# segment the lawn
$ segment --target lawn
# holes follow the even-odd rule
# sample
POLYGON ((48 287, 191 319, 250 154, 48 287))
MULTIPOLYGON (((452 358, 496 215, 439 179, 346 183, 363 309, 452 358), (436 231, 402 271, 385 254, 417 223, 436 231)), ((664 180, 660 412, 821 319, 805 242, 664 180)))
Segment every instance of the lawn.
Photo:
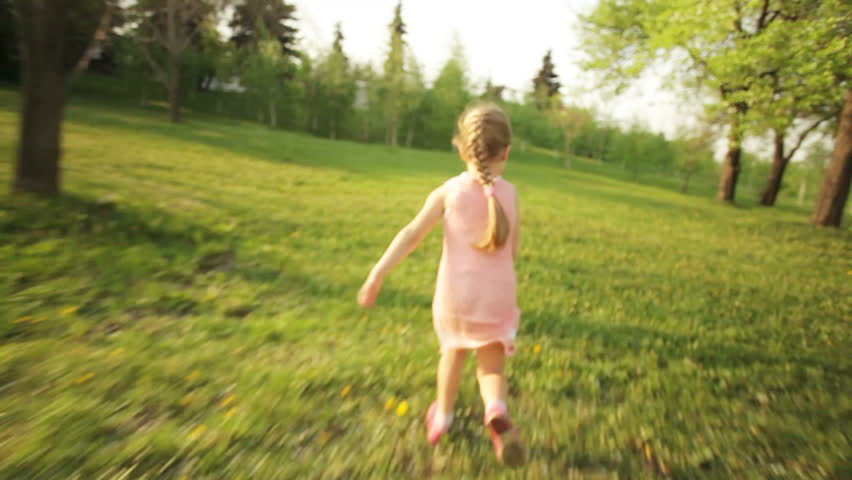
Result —
MULTIPOLYGON (((852 342, 852 231, 811 227, 806 210, 725 205, 703 198, 562 168, 560 160, 532 151, 513 156, 507 174, 521 193, 524 246, 518 265, 522 319, 518 355, 510 362, 511 408, 527 442, 531 461, 517 472, 497 465, 483 428, 472 363, 467 368, 452 434, 435 450, 426 445, 422 414, 433 398, 438 351, 431 325, 430 302, 440 249, 440 227, 387 279, 376 309, 365 311, 355 305, 357 287, 396 231, 414 215, 430 190, 462 169, 454 154, 329 141, 213 117, 190 115, 184 125, 169 125, 162 109, 111 105, 80 99, 70 102, 65 126, 64 197, 52 200, 0 195, 0 478, 16 479, 539 478, 852 478, 852 342)), ((0 89, 0 185, 10 184, 19 96, 0 89)))

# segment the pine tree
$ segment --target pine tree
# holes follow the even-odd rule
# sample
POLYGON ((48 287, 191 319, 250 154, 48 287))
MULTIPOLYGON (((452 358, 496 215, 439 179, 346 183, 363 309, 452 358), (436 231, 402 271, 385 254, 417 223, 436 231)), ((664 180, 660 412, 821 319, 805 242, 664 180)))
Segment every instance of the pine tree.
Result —
POLYGON ((398 145, 398 133, 403 101, 405 78, 405 42, 403 37, 406 32, 406 26, 402 19, 401 12, 402 5, 400 1, 396 7, 393 21, 389 26, 391 33, 388 56, 384 64, 384 80, 386 133, 386 143, 394 146, 398 145))
POLYGON ((549 49, 543 59, 543 64, 537 75, 533 80, 533 90, 535 105, 540 110, 544 110, 549 107, 551 98, 558 94, 561 85, 555 72, 555 66, 552 61, 552 51, 549 49))

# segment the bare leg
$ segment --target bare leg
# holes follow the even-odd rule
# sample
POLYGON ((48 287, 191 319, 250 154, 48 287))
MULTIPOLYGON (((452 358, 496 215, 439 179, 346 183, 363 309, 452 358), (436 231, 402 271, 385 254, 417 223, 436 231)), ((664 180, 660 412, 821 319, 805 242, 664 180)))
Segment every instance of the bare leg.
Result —
POLYGON ((525 451, 518 431, 509 419, 506 403, 507 397, 507 384, 504 372, 505 362, 504 346, 500 343, 493 343, 477 350, 478 363, 477 374, 482 398, 485 405, 486 417, 485 421, 492 433, 492 440, 498 459, 505 464, 511 466, 519 466, 525 462, 525 451))
POLYGON ((478 362, 477 375, 480 391, 484 405, 486 409, 496 404, 501 404, 505 406, 507 397, 507 384, 504 372, 505 360, 504 346, 500 343, 493 343, 477 350, 477 358, 478 362))
POLYGON ((438 414, 451 415, 458 392, 462 369, 468 350, 447 350, 442 355, 439 364, 437 380, 437 410, 438 414))

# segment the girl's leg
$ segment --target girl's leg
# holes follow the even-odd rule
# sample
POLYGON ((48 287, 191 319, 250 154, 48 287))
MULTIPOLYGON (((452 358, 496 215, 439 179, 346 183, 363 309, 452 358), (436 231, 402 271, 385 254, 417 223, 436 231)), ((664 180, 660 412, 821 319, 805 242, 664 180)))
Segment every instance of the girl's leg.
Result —
POLYGON ((496 405, 506 408, 507 390, 507 382, 504 374, 505 358, 504 346, 500 343, 493 343, 476 350, 478 363, 477 372, 477 377, 483 402, 485 406, 486 411, 496 405))
POLYGON ((441 356, 439 364, 437 380, 437 408, 436 414, 441 418, 451 421, 453 408, 458 392, 462 369, 467 354, 467 350, 446 350, 441 356))
POLYGON ((486 412, 485 421, 491 432, 491 437, 498 459, 509 466, 519 466, 525 462, 524 448, 518 431, 509 419, 508 411, 506 403, 507 397, 507 384, 504 372, 505 362, 504 346, 500 343, 493 343, 477 350, 478 364, 477 373, 480 389, 486 412))

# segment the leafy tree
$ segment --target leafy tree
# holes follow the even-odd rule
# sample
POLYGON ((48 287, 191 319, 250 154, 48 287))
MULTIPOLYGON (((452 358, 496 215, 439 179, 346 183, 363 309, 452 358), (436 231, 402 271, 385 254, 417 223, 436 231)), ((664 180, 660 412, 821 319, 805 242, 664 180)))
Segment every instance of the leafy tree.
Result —
POLYGON ((335 39, 330 50, 317 68, 319 78, 323 88, 323 95, 324 105, 323 112, 328 131, 329 137, 333 139, 338 137, 340 127, 344 125, 351 111, 355 93, 355 85, 352 78, 348 59, 343 49, 343 34, 339 22, 335 29, 335 39))
POLYGON ((486 101, 494 103, 503 103, 504 100, 503 97, 505 90, 505 86, 500 85, 496 85, 492 83, 491 79, 488 79, 483 92, 480 98, 486 101))
POLYGON ((148 64, 155 74, 155 78, 166 87, 170 109, 170 120, 175 123, 181 120, 181 100, 180 95, 181 79, 185 65, 186 54, 193 41, 199 34, 205 21, 221 4, 221 0, 139 0, 133 8, 132 12, 137 25, 136 37, 140 42, 141 52, 148 64))
POLYGON ((467 66, 463 51, 460 45, 456 45, 453 49, 451 56, 442 68, 431 89, 428 94, 427 101, 430 107, 430 112, 427 124, 427 146, 431 148, 449 148, 458 116, 473 98, 470 92, 470 82, 467 76, 467 66))
POLYGON ((421 132, 421 136, 425 136, 426 123, 431 111, 431 105, 427 103, 427 91, 421 68, 414 55, 410 53, 407 62, 409 67, 406 73, 406 79, 404 88, 405 94, 403 105, 403 119, 402 123, 406 132, 405 145, 410 148, 417 140, 420 144, 424 144, 425 138, 416 138, 417 132, 421 132))
POLYGON ((740 169, 741 144, 745 133, 745 116, 749 110, 751 97, 748 93, 753 84, 771 72, 762 68, 753 69, 740 60, 742 52, 751 50, 744 46, 756 40, 785 15, 778 2, 767 0, 739 0, 732 2, 719 2, 712 0, 602 0, 593 12, 583 18, 585 39, 584 48, 590 57, 586 67, 604 72, 606 78, 614 81, 620 86, 637 77, 651 64, 659 60, 674 60, 679 67, 674 72, 682 84, 704 86, 717 93, 718 108, 727 112, 729 120, 728 149, 720 178, 718 198, 733 203, 740 169))
POLYGON ((560 94, 554 97, 554 104, 551 108, 551 117, 556 125, 560 128, 563 133, 564 141, 564 163, 567 168, 571 168, 571 146, 576 137, 580 134, 584 126, 593 119, 592 113, 588 110, 574 106, 567 106, 562 103, 560 94))
POLYGON ((278 127, 278 112, 279 104, 288 92, 287 79, 292 76, 295 69, 282 52, 278 40, 265 31, 263 26, 259 25, 257 32, 257 42, 243 61, 241 78, 250 95, 254 97, 256 104, 261 107, 258 111, 258 120, 263 118, 263 110, 267 110, 267 116, 270 127, 274 128, 278 127))
POLYGON ((536 107, 540 110, 549 109, 552 105, 552 98, 558 94, 561 85, 555 72, 555 66, 552 61, 552 51, 548 50, 542 61, 542 66, 535 78, 533 80, 533 96, 536 107))

